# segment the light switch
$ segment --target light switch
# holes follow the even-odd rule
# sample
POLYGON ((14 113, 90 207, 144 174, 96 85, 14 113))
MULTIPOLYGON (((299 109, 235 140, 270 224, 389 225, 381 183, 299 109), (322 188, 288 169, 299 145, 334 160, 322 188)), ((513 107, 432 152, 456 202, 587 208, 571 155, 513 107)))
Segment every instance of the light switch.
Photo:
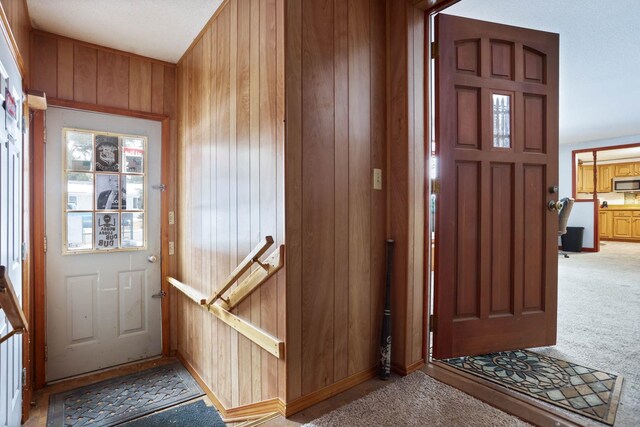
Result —
POLYGON ((374 190, 382 190, 382 170, 380 169, 374 169, 373 172, 373 186, 374 190))
POLYGON ((169 225, 174 225, 175 223, 175 215, 174 211, 169 211, 168 216, 169 225))
POLYGON ((174 255, 175 253, 175 243, 172 241, 170 241, 169 244, 169 251, 168 249, 169 255, 174 255))

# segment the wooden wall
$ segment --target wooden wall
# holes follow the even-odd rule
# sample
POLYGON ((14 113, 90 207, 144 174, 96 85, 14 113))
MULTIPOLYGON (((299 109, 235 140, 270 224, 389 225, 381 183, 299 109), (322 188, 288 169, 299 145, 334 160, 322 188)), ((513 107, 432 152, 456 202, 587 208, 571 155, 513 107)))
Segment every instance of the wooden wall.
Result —
POLYGON ((396 253, 393 278, 394 287, 392 300, 393 334, 392 364, 398 372, 407 373, 420 367, 424 362, 425 308, 426 294, 425 265, 425 251, 429 249, 425 242, 425 226, 428 221, 428 205, 425 201, 425 184, 428 180, 428 167, 425 171, 425 144, 425 77, 424 72, 425 56, 425 23, 424 12, 407 1, 387 0, 388 25, 395 30, 389 32, 389 79, 390 101, 388 106, 389 124, 389 160, 392 191, 389 200, 389 224, 390 236, 396 240, 396 253))
POLYGON ((294 412, 323 396, 336 392, 372 375, 377 365, 384 286, 387 191, 372 190, 372 168, 382 168, 385 187, 391 189, 386 172, 386 81, 385 0, 304 0, 287 2, 286 90, 287 146, 285 162, 286 223, 287 253, 285 266, 287 274, 287 412, 294 412))
POLYGON ((26 79, 29 69, 29 36, 31 29, 31 25, 26 0, 0 0, 1 5, 12 33, 20 58, 17 58, 18 65, 23 76, 26 79))
MULTIPOLYGON (((218 285, 264 236, 273 235, 276 245, 284 243, 284 80, 284 0, 229 0, 219 10, 178 64, 179 122, 179 239, 178 244, 179 280, 210 295, 218 285)), ((225 408, 232 408, 284 396, 284 364, 185 298, 178 300, 178 352, 190 364, 225 408)), ((285 276, 282 270, 235 310, 239 315, 281 339, 285 339, 285 276)))

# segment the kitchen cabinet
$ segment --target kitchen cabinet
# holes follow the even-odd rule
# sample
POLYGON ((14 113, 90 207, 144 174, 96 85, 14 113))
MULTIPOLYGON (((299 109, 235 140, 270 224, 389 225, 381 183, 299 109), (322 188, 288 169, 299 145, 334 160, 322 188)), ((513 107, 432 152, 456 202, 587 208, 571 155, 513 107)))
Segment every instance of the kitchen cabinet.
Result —
POLYGON ((593 165, 580 165, 581 177, 580 181, 581 187, 580 185, 577 191, 583 193, 594 193, 594 170, 593 165))
POLYGON ((597 168, 598 173, 597 176, 597 192, 602 193, 607 193, 612 191, 612 181, 614 173, 614 165, 599 165, 597 168))
POLYGON ((601 210, 599 213, 599 236, 602 238, 608 238, 612 237, 612 224, 613 212, 611 211, 601 210))
POLYGON ((598 234, 601 239, 605 240, 609 239, 616 240, 640 242, 640 205, 609 205, 609 208, 601 209, 598 216, 598 234))
POLYGON ((613 211, 613 231, 612 236, 615 238, 631 238, 632 236, 631 228, 632 220, 632 212, 618 211, 613 211))
POLYGON ((615 170, 614 168, 614 173, 615 177, 621 177, 634 176, 636 171, 636 163, 621 163, 617 164, 614 164, 615 170))

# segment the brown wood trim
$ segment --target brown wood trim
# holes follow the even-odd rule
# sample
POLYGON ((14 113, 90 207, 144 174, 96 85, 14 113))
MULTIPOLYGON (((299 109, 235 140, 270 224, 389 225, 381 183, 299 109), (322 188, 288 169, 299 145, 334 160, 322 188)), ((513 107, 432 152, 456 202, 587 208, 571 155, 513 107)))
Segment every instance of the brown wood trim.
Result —
POLYGON ((171 149, 170 118, 166 116, 162 121, 161 178, 161 182, 167 185, 167 190, 161 193, 161 289, 165 295, 161 300, 162 324, 162 353, 164 357, 170 357, 170 290, 166 279, 169 275, 170 264, 169 245, 169 212, 170 197, 173 193, 170 187, 172 183, 170 180, 171 174, 171 168, 170 153, 171 149))
POLYGON ((7 16, 0 2, 0 19, 2 22, 2 33, 6 40, 10 50, 11 54, 15 61, 18 66, 20 73, 23 79, 23 81, 28 82, 28 71, 25 66, 24 61, 18 47, 17 43, 10 26, 7 16))
POLYGON ((425 360, 419 360, 407 366, 408 367, 403 367, 398 365, 394 365, 392 366, 392 370, 396 373, 400 375, 405 376, 423 368, 426 364, 425 360))
POLYGON ((79 102, 75 101, 56 98, 47 98, 49 106, 66 108, 78 110, 82 110, 100 113, 125 116, 130 117, 158 121, 163 121, 169 117, 168 115, 142 111, 138 111, 115 107, 110 107, 96 104, 79 102))
POLYGON ((411 0, 411 4, 412 3, 416 9, 428 11, 433 13, 446 8, 456 3, 461 0, 411 0))
MULTIPOLYGON (((23 242, 26 246, 26 251, 22 266, 22 308, 28 324, 34 325, 32 297, 33 281, 31 264, 33 256, 31 228, 31 210, 32 202, 31 177, 33 169, 32 160, 32 142, 30 129, 32 128, 31 115, 27 103, 24 103, 23 113, 25 120, 25 133, 23 137, 23 148, 22 152, 23 172, 22 188, 23 200, 22 212, 23 218, 23 242)), ((33 354, 31 331, 27 331, 23 336, 22 366, 25 370, 25 381, 22 391, 22 423, 26 422, 29 417, 30 405, 32 398, 32 383, 33 367, 31 363, 33 354)))
POLYGON ((182 354, 178 351, 176 355, 177 359, 181 362, 194 378, 205 392, 216 408, 225 422, 236 422, 259 416, 272 414, 275 411, 285 416, 285 404, 278 398, 271 399, 246 405, 230 408, 226 408, 182 354))
POLYGON ((177 62, 176 66, 180 66, 183 61, 189 54, 197 43, 199 42, 210 27, 213 21, 215 21, 224 8, 229 4, 229 0, 224 0, 210 18, 197 35, 189 46, 185 51, 177 62))
POLYGON ((177 65, 170 62, 148 57, 125 51, 120 50, 75 39, 57 34, 35 29, 31 29, 31 33, 53 38, 60 40, 71 42, 75 44, 95 49, 101 51, 122 55, 130 58, 134 58, 159 64, 170 67, 177 67, 177 65))
POLYGON ((578 425, 558 412, 551 408, 548 409, 538 401, 525 395, 455 369, 438 362, 433 362, 428 364, 424 371, 433 378, 458 389, 488 404, 533 424, 542 427, 550 426, 558 427, 563 426, 572 427, 578 425))
POLYGON ((377 373, 378 367, 376 366, 343 379, 327 387, 321 389, 302 397, 296 399, 286 404, 284 416, 288 417, 316 404, 357 385, 370 379, 375 377, 377 373))
POLYGON ((46 341, 45 325, 46 289, 46 257, 44 244, 45 228, 45 168, 46 160, 45 131, 45 111, 33 111, 33 124, 31 130, 33 144, 32 161, 32 179, 31 183, 32 197, 31 216, 32 220, 33 244, 32 252, 33 256, 32 273, 34 280, 34 290, 33 294, 34 306, 34 324, 32 328, 32 338, 34 342, 34 353, 33 357, 34 369, 33 375, 34 381, 34 390, 44 388, 46 379, 45 349, 46 341))
POLYGON ((598 200, 594 199, 580 199, 573 202, 578 203, 587 203, 589 202, 598 203, 598 200))

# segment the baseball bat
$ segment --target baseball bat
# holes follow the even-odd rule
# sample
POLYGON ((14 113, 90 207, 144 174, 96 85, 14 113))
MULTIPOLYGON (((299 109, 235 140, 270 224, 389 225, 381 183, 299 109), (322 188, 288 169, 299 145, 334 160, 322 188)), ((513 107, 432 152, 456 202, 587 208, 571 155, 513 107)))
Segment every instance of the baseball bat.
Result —
POLYGON ((388 380, 390 376, 391 356, 391 284, 393 257, 394 245, 394 240, 388 239, 386 242, 386 283, 385 302, 383 314, 381 334, 380 355, 379 378, 383 380, 388 380))

